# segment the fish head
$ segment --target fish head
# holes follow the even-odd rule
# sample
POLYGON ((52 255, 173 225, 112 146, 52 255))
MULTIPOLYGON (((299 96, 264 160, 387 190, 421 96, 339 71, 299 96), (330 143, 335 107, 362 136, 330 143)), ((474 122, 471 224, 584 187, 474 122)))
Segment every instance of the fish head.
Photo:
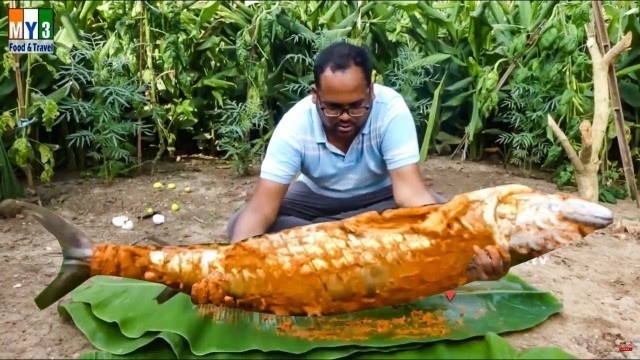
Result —
POLYGON ((580 240, 595 231, 609 226, 613 221, 613 212, 608 208, 599 204, 565 193, 550 194, 519 186, 496 197, 494 212, 495 226, 501 241, 508 249, 512 257, 512 264, 524 262, 580 240))

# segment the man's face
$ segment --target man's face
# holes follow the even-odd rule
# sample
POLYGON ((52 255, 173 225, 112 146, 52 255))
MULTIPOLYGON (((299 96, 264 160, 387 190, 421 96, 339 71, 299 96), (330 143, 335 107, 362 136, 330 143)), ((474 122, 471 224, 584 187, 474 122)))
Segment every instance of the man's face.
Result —
POLYGON ((320 79, 320 88, 312 87, 312 99, 317 108, 327 134, 331 138, 351 139, 357 135, 369 116, 374 95, 372 87, 368 87, 363 72, 359 67, 351 66, 348 70, 332 72, 330 68, 326 69, 320 79))

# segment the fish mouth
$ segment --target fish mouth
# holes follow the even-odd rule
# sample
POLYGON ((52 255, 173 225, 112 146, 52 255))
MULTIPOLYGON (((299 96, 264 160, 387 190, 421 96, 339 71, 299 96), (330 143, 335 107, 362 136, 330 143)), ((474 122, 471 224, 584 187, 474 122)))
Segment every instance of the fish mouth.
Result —
POLYGON ((601 229, 606 227, 613 223, 613 212, 608 208, 599 204, 577 198, 572 198, 564 201, 558 210, 565 219, 590 227, 597 229, 601 229))

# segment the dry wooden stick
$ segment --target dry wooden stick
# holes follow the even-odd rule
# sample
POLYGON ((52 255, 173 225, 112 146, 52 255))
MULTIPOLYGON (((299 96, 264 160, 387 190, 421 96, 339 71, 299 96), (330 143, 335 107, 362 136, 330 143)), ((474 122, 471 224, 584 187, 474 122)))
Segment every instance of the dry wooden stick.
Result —
POLYGON ((584 164, 588 163, 590 159, 590 155, 592 152, 592 138, 591 123, 586 120, 580 124, 581 142, 582 146, 579 152, 580 161, 584 164))
MULTIPOLYGON (((626 139, 624 128, 624 116, 621 103, 617 78, 613 59, 609 59, 608 79, 609 89, 614 115, 616 134, 628 192, 632 200, 635 200, 638 207, 640 207, 640 199, 638 199, 638 192, 637 185, 635 181, 633 162, 629 145, 626 139)), ((624 46, 623 41, 620 41, 612 50, 606 29, 606 25, 603 16, 601 7, 598 1, 592 0, 592 4, 597 31, 597 37, 602 53, 615 53, 614 49, 618 46, 624 46)))
MULTIPOLYGON (((144 37, 145 25, 144 27, 145 7, 145 3, 140 3, 142 4, 138 4, 141 8, 142 15, 140 19, 139 44, 138 54, 139 58, 139 65, 138 70, 141 84, 144 84, 144 75, 143 77, 144 69, 143 70, 144 62, 144 45, 145 47, 144 37)), ((140 164, 142 163, 142 129, 141 131, 142 123, 141 117, 139 114, 138 119, 137 142, 137 163, 140 164)), ((142 167, 138 167, 137 172, 140 176, 142 172, 142 167)))
POLYGON ((578 155, 573 147, 570 143, 567 137, 557 124, 551 115, 548 115, 548 125, 551 129, 560 142, 560 143, 577 172, 584 172, 584 166, 578 155))
POLYGON ((531 36, 527 41, 525 45, 526 49, 511 60, 510 65, 500 79, 496 88, 496 92, 500 90, 505 83, 507 79, 513 71, 518 62, 524 57, 524 55, 532 49, 531 47, 536 44, 540 36, 543 27, 545 23, 543 20, 540 25, 534 30, 531 36))

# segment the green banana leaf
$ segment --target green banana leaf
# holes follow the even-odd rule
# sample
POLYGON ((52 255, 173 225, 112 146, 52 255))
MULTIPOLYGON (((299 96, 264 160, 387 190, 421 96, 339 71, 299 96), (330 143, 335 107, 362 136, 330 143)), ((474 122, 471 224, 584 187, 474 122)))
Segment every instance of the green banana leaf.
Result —
MULTIPOLYGON (((575 359, 575 357, 561 349, 554 347, 539 347, 526 349, 522 351, 518 351, 505 340, 495 333, 487 333, 483 338, 460 341, 443 341, 425 345, 418 348, 394 351, 386 353, 377 352, 373 353, 358 353, 349 357, 353 359, 466 359, 575 359)), ((252 359, 262 357, 242 354, 214 354, 204 357, 196 357, 190 354, 179 354, 177 357, 168 344, 159 344, 157 347, 142 349, 126 356, 116 355, 103 351, 94 351, 81 354, 80 359, 125 359, 129 358, 144 359, 231 359, 235 358, 252 359)))
MULTIPOLYGON (((75 323, 89 324, 89 326, 80 328, 91 343, 98 348, 106 351, 95 352, 95 354, 117 358, 121 356, 125 358, 176 358, 238 359, 263 359, 282 358, 292 355, 288 353, 276 351, 266 352, 259 350, 253 350, 242 352, 215 352, 200 356, 194 354, 190 351, 189 344, 185 338, 174 332, 166 331, 149 331, 137 338, 130 338, 121 333, 117 324, 106 322, 94 316, 91 312, 90 304, 79 302, 72 302, 61 307, 60 312, 64 317, 69 316, 75 323)), ((358 351, 357 347, 346 347, 342 348, 322 348, 314 349, 302 354, 301 358, 316 359, 334 359, 343 357, 358 351)), ((421 346, 415 343, 401 348, 409 348, 421 346)), ((389 351, 400 347, 389 347, 389 351)))
POLYGON ((178 357, 208 355, 225 356, 280 357, 293 354, 306 358, 338 358, 358 352, 404 350, 417 347, 421 344, 446 340, 462 340, 492 332, 497 333, 521 330, 535 326, 561 310, 562 306, 552 294, 536 289, 514 275, 510 274, 498 281, 470 283, 457 289, 457 293, 451 302, 441 294, 403 305, 321 318, 295 317, 279 317, 236 310, 221 310, 214 316, 202 316, 186 295, 180 294, 160 306, 153 299, 164 287, 160 285, 136 280, 96 277, 72 293, 72 302, 60 306, 60 314, 67 314, 97 349, 116 355, 132 354, 137 351, 144 353, 156 351, 159 342, 165 344, 178 357))
POLYGON ((519 351, 509 344, 507 340, 492 332, 489 332, 482 338, 463 341, 443 341, 431 344, 414 349, 395 351, 387 353, 363 354, 357 354, 351 358, 358 359, 574 359, 574 356, 556 347, 537 347, 519 351))
MULTIPOLYGON (((216 352, 200 356, 191 353, 187 340, 174 332, 147 332, 139 338, 134 339, 127 337, 120 332, 117 324, 105 322, 91 315, 90 306, 85 303, 73 302, 61 310, 62 316, 71 316, 75 322, 81 316, 92 318, 93 324, 85 333, 91 343, 99 343, 104 341, 110 351, 95 351, 82 354, 86 358, 93 358, 97 356, 108 358, 157 358, 166 359, 170 358, 215 359, 279 359, 291 357, 290 353, 278 351, 265 352, 260 350, 252 350, 244 352, 216 352)), ((302 359, 339 359, 357 352, 378 351, 392 351, 400 349, 407 349, 418 348, 422 344, 407 344, 400 346, 392 346, 385 348, 365 348, 356 346, 335 348, 317 348, 295 357, 302 359)))

